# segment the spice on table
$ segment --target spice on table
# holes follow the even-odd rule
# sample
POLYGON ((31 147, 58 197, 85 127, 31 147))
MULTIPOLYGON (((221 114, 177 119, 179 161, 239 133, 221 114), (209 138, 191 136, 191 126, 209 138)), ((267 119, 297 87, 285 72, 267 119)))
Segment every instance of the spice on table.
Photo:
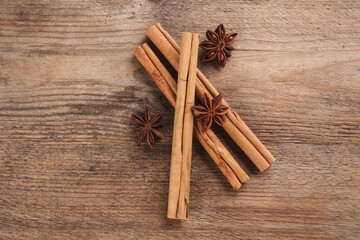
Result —
MULTIPOLYGON (((232 155, 212 131, 211 129, 205 132, 202 126, 199 122, 195 122, 194 127, 194 134, 204 148, 235 190, 238 190, 241 186, 243 182, 247 181, 249 177, 239 165, 232 155)), ((173 78, 151 49, 148 44, 145 43, 134 50, 135 55, 159 88, 170 102, 173 107, 175 107, 175 103, 177 84, 173 78), (171 87, 173 84, 176 88, 174 93, 171 87)))
POLYGON ((208 51, 203 58, 202 61, 210 61, 214 59, 216 57, 219 64, 224 69, 227 58, 231 56, 230 51, 234 49, 233 47, 228 44, 232 43, 235 39, 238 33, 226 34, 225 28, 223 24, 220 24, 215 31, 216 32, 209 30, 205 33, 209 41, 203 41, 200 45, 200 47, 208 51))
MULTIPOLYGON (((236 112, 230 107, 229 107, 229 111, 222 117, 223 123, 222 127, 257 167, 262 172, 264 171, 276 160, 269 150, 267 149, 236 112)), ((177 72, 179 68, 180 47, 167 31, 158 23, 149 28, 146 32, 146 34, 149 38, 168 61, 172 65, 177 72)), ((196 91, 196 96, 200 101, 204 92, 210 96, 215 97, 219 95, 218 91, 200 70, 198 68, 197 72, 196 91)), ((228 106, 230 105, 223 99, 221 104, 228 106)))
POLYGON ((195 103, 195 90, 197 63, 198 57, 199 36, 200 35, 188 32, 183 32, 182 36, 177 85, 177 93, 175 107, 171 162, 169 187, 168 210, 167 218, 180 219, 187 219, 189 212, 190 175, 191 171, 192 145, 194 122, 194 116, 191 108, 195 103))
MULTIPOLYGON (((213 160, 235 190, 238 190, 243 182, 247 181, 249 177, 239 165, 237 162, 211 129, 205 132, 202 126, 198 121, 194 125, 194 134, 213 160)), ((148 45, 145 43, 135 49, 134 54, 149 74, 164 95, 169 101, 173 107, 175 107, 177 88, 177 84, 171 75, 148 45)))
POLYGON ((211 100, 210 100, 208 96, 204 93, 203 96, 203 103, 205 104, 196 105, 192 107, 193 111, 200 115, 195 119, 198 120, 202 120, 203 118, 204 123, 204 127, 205 131, 209 129, 212 125, 213 121, 222 126, 223 122, 220 116, 224 115, 228 112, 229 108, 228 106, 222 105, 221 106, 222 98, 222 94, 220 94, 216 97, 211 100))
POLYGON ((148 143, 152 150, 154 147, 155 141, 154 134, 159 137, 162 137, 162 133, 154 128, 157 128, 162 126, 162 124, 158 122, 162 116, 162 112, 157 113, 151 120, 151 116, 147 105, 145 108, 145 117, 143 118, 131 112, 131 116, 135 122, 141 125, 141 126, 134 129, 135 130, 139 130, 141 131, 141 135, 139 137, 137 141, 137 145, 139 145, 145 138, 146 136, 148 143))

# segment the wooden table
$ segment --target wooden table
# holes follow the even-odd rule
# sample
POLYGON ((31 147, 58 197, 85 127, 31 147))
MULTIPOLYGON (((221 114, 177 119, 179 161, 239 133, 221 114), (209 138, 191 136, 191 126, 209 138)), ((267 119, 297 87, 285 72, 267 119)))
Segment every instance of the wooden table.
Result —
POLYGON ((0 4, 0 239, 359 239, 360 223, 360 0, 304 0, 184 1, 48 0, 36 1, 2 0, 0 4), (213 63, 200 63, 199 67, 260 139, 278 159, 265 173, 259 173, 253 164, 220 128, 213 128, 251 178, 238 192, 233 191, 224 177, 199 143, 194 141, 190 202, 190 219, 184 222, 166 219, 173 116, 173 109, 132 53, 136 46, 146 41, 145 29, 159 21, 178 42, 182 31, 199 32, 203 41, 207 29, 214 30, 219 23, 224 23, 228 31, 240 33, 233 45, 236 49, 223 70, 213 63), (141 113, 147 104, 153 112, 164 111, 162 131, 164 135, 152 152, 145 143, 137 147, 130 112, 141 113))

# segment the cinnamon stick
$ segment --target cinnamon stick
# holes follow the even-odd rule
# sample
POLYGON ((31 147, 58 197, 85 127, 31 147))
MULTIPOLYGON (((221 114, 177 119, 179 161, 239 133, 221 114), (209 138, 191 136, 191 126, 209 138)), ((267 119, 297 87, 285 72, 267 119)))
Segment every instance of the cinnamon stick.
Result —
MULTIPOLYGON (((201 128, 200 130, 194 125, 194 134, 227 179, 233 188, 237 191, 241 186, 241 182, 245 182, 250 177, 245 173, 225 147, 212 131, 211 129, 205 132, 201 128), (207 134, 211 134, 211 139, 207 134)), ((176 91, 172 92, 170 84, 176 85, 175 81, 167 71, 163 66, 149 46, 145 43, 134 50, 134 54, 139 60, 149 74, 172 105, 174 108, 175 106, 176 91)))
MULTIPOLYGON (((206 131, 207 135, 211 141, 213 143, 209 144, 211 143, 208 144, 212 146, 212 148, 218 155, 223 156, 224 159, 226 159, 226 162, 234 172, 241 182, 246 182, 249 178, 248 176, 241 167, 237 167, 239 166, 237 162, 233 157, 227 150, 223 152, 223 148, 218 146, 222 146, 222 144, 213 131, 209 131, 206 131)), ((196 122, 197 128, 201 131, 205 131, 202 124, 198 121, 196 122)))
MULTIPOLYGON (((192 44, 192 34, 188 32, 182 33, 182 37, 178 75, 177 94, 175 106, 175 110, 173 135, 171 161, 170 176, 169 190, 168 209, 168 218, 183 218, 183 213, 180 211, 179 206, 182 205, 180 197, 180 190, 182 183, 183 172, 187 172, 188 169, 181 169, 188 166, 185 162, 183 165, 184 160, 183 155, 183 148, 185 143, 183 141, 183 131, 185 127, 184 117, 185 111, 186 91, 187 93, 188 78, 190 59, 192 44)), ((185 211, 182 208, 181 211, 185 211)))
MULTIPOLYGON (((225 160, 226 158, 225 154, 221 154, 226 152, 231 155, 222 143, 220 142, 222 144, 215 144, 212 140, 208 135, 209 132, 213 132, 210 129, 205 132, 207 133, 204 133, 202 127, 198 128, 197 123, 195 127, 194 125, 194 131, 197 137, 197 138, 201 144, 211 157, 231 185, 235 190, 238 190, 241 186, 241 182, 239 177, 237 176, 235 171, 227 164, 228 160, 229 159, 225 160)), ((245 176, 240 178, 243 179, 249 179, 249 178, 245 172, 245 176)), ((242 170, 240 166, 238 168, 242 170)))
MULTIPOLYGON (((257 166, 260 171, 263 171, 269 167, 271 163, 275 161, 275 159, 272 155, 247 126, 241 118, 230 108, 230 111, 223 117, 224 123, 223 127, 226 131, 233 139, 237 144, 253 162, 257 166)), ((158 48, 176 70, 178 70, 179 62, 179 47, 167 32, 163 29, 159 23, 152 26, 147 30, 146 34, 158 48)), ((205 92, 211 99, 219 94, 213 86, 199 70, 197 70, 196 95, 202 101, 202 96, 205 92)), ((228 106, 225 100, 222 101, 224 105, 228 106)))
MULTIPOLYGON (((167 98, 172 106, 176 106, 175 105, 176 94, 165 79, 163 74, 159 72, 158 68, 157 68, 147 56, 147 55, 144 50, 146 49, 150 49, 148 45, 144 45, 144 49, 141 47, 136 48, 133 53, 137 57, 140 62, 145 68, 146 70, 153 79, 154 81, 165 96, 169 96, 167 98)), ((168 74, 170 75, 166 75, 164 76, 168 77, 172 78, 169 72, 165 69, 168 74)), ((154 58, 158 60, 157 64, 159 64, 159 62, 161 66, 163 66, 160 62, 157 57, 154 58)), ((148 53, 154 54, 153 59, 155 55, 152 51, 148 53)), ((175 86, 175 91, 176 89, 176 84, 174 80, 175 86)))
POLYGON ((191 164, 192 148, 194 117, 193 112, 191 108, 195 103, 195 90, 196 76, 198 56, 199 34, 192 34, 192 38, 190 54, 188 77, 186 96, 185 105, 184 122, 183 135, 183 156, 181 172, 181 178, 180 193, 178 207, 178 213, 177 218, 182 219, 188 219, 189 205, 190 181, 191 164))
MULTIPOLYGON (((235 111, 231 110, 227 115, 233 123, 233 124, 237 126, 256 148, 264 157, 271 165, 276 159, 271 153, 261 142, 241 118, 235 111)), ((213 85, 209 81, 203 73, 198 69, 197 72, 197 76, 199 79, 214 97, 220 94, 213 85)), ((160 23, 154 24, 178 53, 179 51, 179 47, 178 45, 168 32, 163 29, 160 23)), ((223 105, 229 106, 223 97, 223 105)))
MULTIPOLYGON (((249 177, 242 169, 237 162, 226 148, 217 137, 214 132, 210 129, 205 132, 203 127, 199 121, 196 125, 199 130, 201 130, 202 139, 206 140, 206 141, 211 147, 212 151, 223 158, 228 165, 232 168, 236 175, 242 183, 248 180, 249 177)), ((169 85, 175 85, 176 89, 176 83, 167 70, 163 66, 162 64, 150 47, 145 42, 142 46, 148 56, 151 60, 156 66, 164 77, 169 85)), ((171 100, 171 97, 168 97, 169 101, 171 100)), ((176 96, 176 90, 175 93, 176 96)))

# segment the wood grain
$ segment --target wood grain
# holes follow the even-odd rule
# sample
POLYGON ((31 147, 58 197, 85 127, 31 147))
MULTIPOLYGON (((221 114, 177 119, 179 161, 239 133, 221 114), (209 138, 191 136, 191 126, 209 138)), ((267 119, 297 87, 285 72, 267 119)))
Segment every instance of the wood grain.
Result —
POLYGON ((358 239, 360 232, 360 93, 360 2, 356 0, 311 0, 175 1, 98 1, 80 0, 38 1, 2 0, 0 4, 0 239, 358 239), (213 129, 251 177, 237 193, 233 191, 215 165, 197 141, 194 142, 191 182, 190 220, 182 223, 166 219, 167 197, 170 163, 173 115, 173 110, 146 72, 132 55, 134 48, 145 41, 145 29, 159 21, 179 43, 182 31, 199 32, 204 40, 204 32, 223 22, 228 31, 240 33, 233 45, 236 49, 223 70, 211 63, 198 64, 201 70, 216 87, 277 159, 271 168, 261 174, 220 128, 213 129), (130 130, 134 126, 129 116, 130 112, 140 113, 145 105, 150 105, 151 112, 164 111, 162 131, 164 135, 151 152, 146 144, 135 146, 137 135, 130 130), (178 20, 182 16, 187 16, 186 20, 178 20))

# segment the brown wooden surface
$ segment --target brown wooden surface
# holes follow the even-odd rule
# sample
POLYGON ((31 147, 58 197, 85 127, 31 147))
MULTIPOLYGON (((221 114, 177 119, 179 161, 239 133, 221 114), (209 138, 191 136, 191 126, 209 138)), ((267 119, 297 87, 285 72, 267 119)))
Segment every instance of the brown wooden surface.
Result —
POLYGON ((348 0, 208 1, 130 1, 82 0, 36 1, 2 0, 0 4, 0 239, 358 239, 360 232, 360 126, 360 0, 348 0), (261 175, 221 128, 214 128, 229 149, 252 178, 235 193, 196 139, 194 143, 190 200, 190 219, 184 223, 166 218, 173 118, 173 109, 132 54, 133 49, 145 41, 145 29, 159 21, 178 42, 182 31, 199 32, 203 37, 207 29, 214 30, 219 23, 224 23, 230 32, 238 32, 239 36, 233 45, 237 48, 223 70, 213 64, 198 64, 200 68, 260 139, 278 159, 271 168, 261 175), (129 116, 130 112, 142 113, 145 105, 149 105, 153 113, 163 110, 164 136, 151 152, 146 144, 135 146, 137 135, 131 131, 133 125, 129 116))

